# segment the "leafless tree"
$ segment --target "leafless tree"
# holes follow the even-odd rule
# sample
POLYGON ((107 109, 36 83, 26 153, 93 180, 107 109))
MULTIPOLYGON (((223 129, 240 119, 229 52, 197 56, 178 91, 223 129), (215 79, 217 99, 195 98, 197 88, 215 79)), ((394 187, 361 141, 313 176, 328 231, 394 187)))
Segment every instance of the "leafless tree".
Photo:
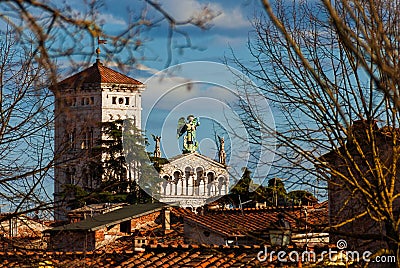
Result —
MULTIPOLYGON (((47 81, 45 69, 35 62, 32 51, 18 46, 15 36, 12 32, 7 31, 0 42, 0 160, 0 201, 3 205, 7 205, 6 210, 14 211, 14 215, 47 209, 51 208, 51 197, 47 192, 53 163, 52 138, 52 103, 53 99, 48 89, 46 89, 47 81)), ((3 221, 9 220, 6 216, 3 221)))
POLYGON ((151 29, 166 24, 168 31, 168 37, 166 43, 168 54, 164 60, 167 66, 172 60, 173 39, 177 36, 182 37, 185 41, 176 45, 177 49, 193 48, 190 37, 182 27, 187 25, 191 25, 205 29, 210 26, 210 21, 219 14, 206 6, 199 12, 183 21, 177 20, 164 9, 163 5, 158 2, 149 0, 132 2, 133 8, 127 7, 127 16, 124 27, 112 33, 103 31, 102 27, 106 22, 102 17, 104 1, 87 0, 74 6, 65 2, 9 0, 0 2, 0 23, 9 25, 15 33, 15 38, 20 39, 20 45, 25 45, 33 48, 33 55, 39 63, 47 69, 53 83, 57 80, 57 66, 55 62, 59 59, 63 60, 67 59, 70 66, 77 68, 83 63, 90 64, 97 46, 98 39, 107 41, 108 45, 104 47, 106 59, 118 64, 120 68, 134 65, 145 57, 142 50, 149 38, 145 33, 151 29))
POLYGON ((53 104, 54 98, 48 89, 49 85, 55 85, 60 78, 58 61, 63 62, 62 66, 77 68, 91 63, 99 40, 107 40, 107 46, 102 47, 106 52, 107 57, 104 61, 113 61, 121 68, 132 66, 146 57, 142 48, 146 46, 145 32, 152 28, 165 24, 168 29, 168 40, 165 44, 170 54, 164 59, 166 66, 172 62, 173 41, 176 35, 183 36, 185 41, 178 49, 191 48, 190 36, 181 28, 186 25, 191 25, 205 29, 209 27, 209 21, 219 14, 206 7, 196 15, 184 21, 178 21, 163 8, 158 2, 147 0, 140 2, 140 8, 130 11, 124 28, 115 33, 103 32, 101 14, 102 1, 84 1, 77 6, 70 6, 66 2, 10 0, 0 2, 0 153, 0 203, 9 205, 7 210, 13 211, 8 216, 2 217, 0 221, 6 221, 20 214, 47 210, 53 207, 53 197, 47 194, 52 182, 52 167, 58 156, 53 153, 53 104))
MULTIPOLYGON (((382 0, 378 1, 339 0, 333 1, 325 0, 320 3, 303 1, 262 1, 266 12, 259 14, 254 21, 254 30, 249 39, 249 49, 255 61, 248 63, 233 59, 258 84, 259 96, 268 99, 274 110, 276 129, 269 129, 249 107, 243 107, 243 116, 251 119, 246 121, 250 129, 262 127, 259 134, 274 135, 277 141, 275 162, 262 164, 271 164, 273 173, 286 176, 296 185, 329 189, 331 224, 330 232, 343 239, 358 238, 349 243, 349 248, 369 244, 377 254, 395 254, 400 265, 399 207, 400 189, 398 170, 399 114, 398 96, 399 84, 400 8, 397 1, 382 0)), ((256 135, 251 142, 260 144, 260 136, 256 135)), ((255 92, 243 88, 244 96, 255 92)))

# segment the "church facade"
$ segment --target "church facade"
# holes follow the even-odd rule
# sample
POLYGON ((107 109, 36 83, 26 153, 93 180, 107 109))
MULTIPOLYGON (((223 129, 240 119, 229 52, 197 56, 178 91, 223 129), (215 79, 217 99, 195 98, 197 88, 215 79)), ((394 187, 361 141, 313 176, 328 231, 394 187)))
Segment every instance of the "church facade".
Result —
MULTIPOLYGON (((189 115, 186 122, 183 116, 178 120, 177 135, 179 137, 183 136, 183 149, 182 154, 169 159, 167 163, 160 166, 159 178, 161 181, 159 189, 159 198, 161 202, 173 204, 181 207, 190 208, 195 211, 200 207, 204 206, 207 202, 211 202, 229 193, 229 176, 228 167, 226 164, 226 154, 224 148, 224 138, 219 136, 219 142, 218 161, 212 159, 197 152, 199 143, 196 139, 196 130, 200 123, 199 119, 193 115, 189 115)), ((152 136, 156 142, 153 156, 161 157, 160 142, 161 137, 152 136)))
POLYGON ((202 155, 196 152, 189 152, 169 159, 169 163, 162 165, 159 175, 162 180, 160 188, 160 202, 175 204, 181 207, 195 209, 204 206, 207 202, 212 201, 228 193, 229 191, 229 175, 227 166, 224 164, 202 155))

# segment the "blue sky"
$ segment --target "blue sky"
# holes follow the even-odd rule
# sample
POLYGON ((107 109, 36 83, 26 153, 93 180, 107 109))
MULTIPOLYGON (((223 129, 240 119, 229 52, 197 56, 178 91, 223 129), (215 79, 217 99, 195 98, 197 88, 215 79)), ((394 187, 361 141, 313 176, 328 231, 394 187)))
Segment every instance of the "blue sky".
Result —
MULTIPOLYGON (((225 55, 230 55, 229 47, 233 48, 236 54, 242 57, 248 57, 246 46, 248 33, 252 29, 251 24, 255 12, 260 8, 259 1, 212 1, 212 2, 193 0, 170 0, 166 1, 160 1, 162 7, 179 21, 184 21, 191 17, 195 16, 206 6, 219 15, 209 23, 213 26, 208 30, 202 30, 192 26, 184 26, 179 29, 189 34, 194 48, 182 51, 178 49, 173 50, 173 64, 189 61, 207 60, 221 62, 225 55)), ((148 67, 160 70, 164 68, 165 64, 168 46, 167 44, 166 23, 163 22, 142 35, 145 45, 144 57, 150 59, 140 62, 148 67)), ((115 5, 115 1, 106 0, 99 18, 103 25, 104 30, 110 32, 116 32, 125 25, 128 14, 128 10, 141 10, 144 6, 143 1, 136 1, 128 0, 118 1, 118 5, 115 5)), ((178 35, 174 35, 173 47, 184 43, 184 39, 178 35)), ((148 17, 156 19, 162 16, 150 9, 148 17)))
MULTIPOLYGON (((203 30, 190 25, 180 26, 179 30, 185 32, 189 37, 193 47, 182 50, 177 48, 186 42, 182 35, 175 34, 172 43, 172 60, 169 65, 167 53, 170 48, 167 41, 167 23, 163 21, 136 37, 144 42, 138 52, 139 60, 132 70, 127 74, 147 84, 147 88, 142 96, 143 109, 142 124, 150 143, 148 150, 152 151, 154 147, 151 134, 161 135, 163 156, 169 158, 179 154, 182 148, 182 140, 176 140, 176 127, 178 119, 193 114, 201 118, 201 125, 198 129, 198 138, 201 153, 212 158, 216 158, 217 145, 215 141, 217 135, 224 136, 230 162, 228 164, 236 169, 235 174, 236 180, 241 176, 241 168, 252 162, 249 151, 255 149, 263 160, 258 168, 254 167, 253 175, 256 182, 261 184, 267 176, 269 169, 268 162, 273 161, 274 156, 259 148, 250 148, 247 133, 239 116, 237 109, 233 108, 240 98, 235 84, 237 79, 228 68, 223 69, 219 64, 224 63, 227 58, 231 67, 236 68, 228 60, 233 57, 232 53, 244 63, 251 64, 252 58, 247 47, 249 35, 253 29, 251 23, 255 16, 264 13, 260 1, 237 1, 163 0, 158 3, 178 21, 184 21, 191 17, 196 17, 206 7, 219 15, 211 21, 209 30, 203 30), (184 65, 189 62, 200 62, 197 69, 191 65, 184 65), (171 67, 168 72, 162 72, 165 68, 177 64, 178 68, 171 67), (162 80, 153 77, 161 71, 162 80), (232 131, 237 132, 233 136, 232 131)), ((147 7, 143 1, 125 0, 120 1, 104 0, 97 18, 106 34, 117 34, 128 25, 127 21, 132 11, 137 14, 147 7)), ((260 114, 270 125, 274 126, 274 116, 267 103, 254 104, 258 100, 245 100, 251 107, 261 106, 260 114)), ((111 42, 103 46, 101 57, 106 66, 115 66, 112 61, 106 61, 104 53, 111 42)), ((149 7, 147 16, 153 20, 162 16, 149 7)), ((77 8, 82 6, 81 0, 73 0, 68 3, 77 8)), ((269 137, 264 137, 267 142, 273 144, 269 137)), ((236 69, 232 72, 240 73, 236 69)))
MULTIPOLYGON (((252 59, 247 47, 249 33, 253 30, 251 22, 257 14, 263 13, 260 1, 252 0, 236 1, 220 0, 216 1, 184 0, 160 0, 162 7, 179 21, 183 21, 202 12, 203 8, 207 7, 219 15, 209 23, 211 27, 206 31, 189 25, 178 28, 188 35, 193 46, 183 50, 176 48, 186 42, 182 35, 174 34, 172 47, 168 46, 166 21, 162 21, 154 27, 141 33, 137 38, 143 40, 143 45, 138 52, 138 63, 126 74, 147 84, 147 88, 142 96, 143 109, 142 124, 150 143, 148 150, 152 151, 154 147, 151 134, 161 135, 163 157, 169 158, 179 154, 182 148, 182 139, 176 140, 176 127, 178 119, 193 114, 200 117, 201 124, 197 134, 201 153, 215 159, 217 155, 216 135, 224 136, 228 159, 234 181, 240 178, 242 167, 248 166, 251 161, 250 151, 255 152, 263 160, 257 165, 253 165, 253 178, 256 183, 262 183, 268 175, 269 167, 268 162, 274 161, 274 155, 266 151, 261 146, 254 148, 248 141, 248 132, 245 128, 237 106, 238 100, 243 100, 237 89, 237 75, 243 76, 238 70, 228 68, 224 65, 225 59, 232 58, 232 53, 244 63, 250 63, 252 59), (172 54, 172 62, 168 65, 168 51, 171 47, 172 54), (172 66, 167 72, 163 71, 168 66, 172 66)), ((98 20, 106 34, 117 34, 127 26, 130 14, 139 14, 146 6, 142 0, 104 0, 97 16, 98 20)), ((249 106, 254 107, 264 122, 274 127, 274 115, 264 98, 251 98, 244 101, 249 106)), ((84 14, 88 9, 80 0, 71 0, 67 3, 72 6, 75 12, 84 14)), ((60 66, 64 77, 70 75, 68 59, 56 59, 60 66)), ((105 51, 109 43, 102 46, 102 60, 106 66, 116 69, 112 61, 106 61, 105 51)), ((90 53, 92 48, 89 44, 94 40, 83 40, 77 46, 90 53)), ((273 138, 264 135, 262 140, 269 143, 264 147, 273 150, 273 138)), ((154 20, 162 16, 150 8, 148 16, 154 20)), ((51 3, 61 8, 65 5, 63 0, 51 1, 51 3)), ((52 180, 46 187, 51 197, 52 189, 52 180)), ((61 42, 61 37, 54 43, 61 42)), ((83 60, 76 56, 78 62, 83 60)))
MULTIPOLYGON (((188 35, 193 47, 182 50, 176 48, 186 42, 182 35, 175 34, 172 43, 172 60, 170 65, 183 64, 189 62, 201 61, 196 65, 180 65, 176 68, 171 68, 157 77, 168 75, 161 80, 151 76, 165 69, 169 63, 167 53, 170 48, 167 41, 167 25, 165 21, 161 22, 150 30, 142 33, 140 38, 145 42, 141 52, 144 57, 135 67, 129 75, 147 84, 147 88, 143 95, 143 106, 142 127, 145 131, 150 142, 149 150, 154 149, 151 134, 162 135, 162 150, 164 156, 170 158, 180 153, 182 140, 176 141, 176 130, 177 120, 190 114, 194 114, 201 118, 201 125, 198 129, 198 139, 200 143, 200 152, 212 158, 216 158, 217 146, 215 142, 216 135, 225 136, 229 157, 231 151, 235 153, 230 158, 230 165, 234 167, 236 178, 240 177, 242 167, 246 166, 249 159, 249 147, 248 142, 238 141, 232 134, 232 129, 236 129, 240 136, 246 138, 246 132, 231 105, 239 100, 236 91, 235 85, 237 78, 226 67, 212 64, 224 62, 226 57, 231 59, 233 51, 237 57, 245 61, 251 60, 247 47, 248 35, 252 28, 251 22, 255 14, 261 7, 259 1, 223 1, 169 0, 160 2, 163 8, 168 12, 178 21, 184 21, 201 13, 205 6, 218 15, 211 21, 209 30, 203 30, 189 25, 178 28, 188 35), (236 148, 240 144, 245 146, 242 148, 236 148)), ((116 5, 114 1, 105 1, 99 16, 103 29, 107 33, 118 33, 118 29, 125 28, 129 10, 142 10, 145 5, 142 1, 131 1, 123 0, 116 5)), ((156 19, 162 16, 150 9, 148 17, 156 19)), ((271 118, 266 119, 272 123, 271 118)))

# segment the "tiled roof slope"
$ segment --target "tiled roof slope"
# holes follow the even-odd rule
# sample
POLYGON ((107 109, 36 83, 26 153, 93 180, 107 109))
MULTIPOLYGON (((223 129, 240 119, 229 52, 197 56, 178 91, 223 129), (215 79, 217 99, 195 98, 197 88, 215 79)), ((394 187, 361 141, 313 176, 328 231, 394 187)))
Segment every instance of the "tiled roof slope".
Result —
POLYGON ((58 83, 59 86, 72 86, 81 85, 89 83, 106 83, 125 84, 140 85, 144 85, 139 81, 120 73, 114 70, 104 66, 100 61, 96 61, 92 66, 76 74, 65 79, 58 83))
MULTIPOLYGON (((199 225, 203 227, 227 237, 232 236, 239 236, 246 235, 251 232, 265 230, 271 227, 278 219, 278 213, 284 213, 285 217, 291 224, 293 230, 299 229, 305 226, 305 217, 301 207, 294 209, 289 208, 281 209, 272 208, 260 209, 251 208, 242 210, 238 209, 221 210, 203 215, 188 214, 184 215, 185 221, 191 224, 199 225)), ((310 206, 307 210, 308 215, 307 220, 308 227, 322 227, 328 223, 328 212, 327 203, 322 206, 318 206, 318 209, 310 206)))
POLYGON ((267 267, 267 263, 260 263, 257 259, 257 253, 262 249, 258 246, 235 246, 231 247, 223 246, 209 246, 188 245, 175 247, 169 246, 164 247, 160 246, 149 247, 143 252, 126 251, 116 252, 30 252, 0 252, 0 267, 76 267, 122 267, 126 268, 133 267, 162 267, 166 268, 171 267, 267 267))
POLYGON ((152 213, 156 211, 160 211, 164 207, 169 206, 163 203, 149 203, 147 204, 137 204, 126 206, 122 208, 112 211, 108 213, 102 214, 77 222, 53 228, 45 231, 48 232, 71 231, 80 231, 84 230, 89 231, 94 231, 103 227, 106 227, 114 225, 124 221, 128 220, 152 213))

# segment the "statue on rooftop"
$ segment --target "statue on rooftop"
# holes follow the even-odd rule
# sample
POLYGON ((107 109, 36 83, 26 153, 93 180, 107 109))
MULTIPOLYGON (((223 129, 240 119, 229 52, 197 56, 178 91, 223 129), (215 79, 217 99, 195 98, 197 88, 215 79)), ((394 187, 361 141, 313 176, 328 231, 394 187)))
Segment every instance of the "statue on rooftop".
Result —
POLYGON ((152 134, 153 140, 155 141, 155 145, 154 156, 156 158, 161 158, 161 153, 160 144, 161 136, 157 136, 152 134))
POLYGON ((198 117, 197 119, 194 115, 190 115, 187 117, 187 121, 185 121, 184 117, 182 117, 178 120, 177 133, 177 138, 181 137, 185 132, 187 134, 184 136, 183 145, 183 153, 191 153, 196 151, 198 147, 198 143, 196 140, 196 129, 200 124, 198 117))
POLYGON ((220 163, 224 165, 226 164, 226 153, 224 149, 224 145, 225 141, 224 142, 224 137, 222 137, 218 136, 219 142, 219 154, 218 152, 219 158, 219 163, 220 163))

